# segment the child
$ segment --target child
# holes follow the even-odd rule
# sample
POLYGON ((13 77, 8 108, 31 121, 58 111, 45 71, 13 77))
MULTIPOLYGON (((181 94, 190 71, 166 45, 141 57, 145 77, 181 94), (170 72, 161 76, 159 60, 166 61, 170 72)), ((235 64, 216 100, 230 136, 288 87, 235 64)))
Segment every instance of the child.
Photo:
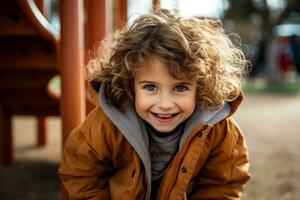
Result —
POLYGON ((94 89, 99 92, 99 103, 82 124, 71 133, 65 145, 59 175, 71 199, 218 199, 240 199, 243 185, 249 179, 248 168, 248 155, 242 133, 231 117, 242 100, 241 83, 247 63, 242 52, 234 46, 222 28, 219 21, 205 18, 183 18, 166 10, 156 10, 151 14, 141 16, 129 27, 115 34, 108 46, 103 44, 98 55, 89 63, 86 74, 94 89))

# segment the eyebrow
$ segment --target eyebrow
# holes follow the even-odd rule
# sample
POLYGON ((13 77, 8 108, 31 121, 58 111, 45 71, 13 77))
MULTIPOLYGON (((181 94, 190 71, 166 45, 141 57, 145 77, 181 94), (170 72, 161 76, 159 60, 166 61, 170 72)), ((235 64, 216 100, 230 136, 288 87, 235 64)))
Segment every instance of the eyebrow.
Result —
MULTIPOLYGON (((192 85, 192 83, 188 81, 179 81, 181 82, 177 82, 173 85, 192 85)), ((139 81, 138 84, 159 84, 159 83, 152 81, 142 80, 144 81, 139 81)))
POLYGON ((176 83, 176 85, 192 85, 192 82, 188 81, 183 81, 176 83))
POLYGON ((144 80, 143 81, 139 81, 138 84, 146 84, 144 83, 151 84, 157 84, 157 82, 150 81, 144 80))

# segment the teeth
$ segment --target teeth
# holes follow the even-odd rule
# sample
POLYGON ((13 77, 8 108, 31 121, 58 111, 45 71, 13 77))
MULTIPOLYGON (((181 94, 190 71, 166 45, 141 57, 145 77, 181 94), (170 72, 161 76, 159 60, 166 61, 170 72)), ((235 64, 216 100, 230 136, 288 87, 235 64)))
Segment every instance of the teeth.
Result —
POLYGON ((170 118, 174 116, 174 114, 157 114, 158 117, 163 118, 170 118))

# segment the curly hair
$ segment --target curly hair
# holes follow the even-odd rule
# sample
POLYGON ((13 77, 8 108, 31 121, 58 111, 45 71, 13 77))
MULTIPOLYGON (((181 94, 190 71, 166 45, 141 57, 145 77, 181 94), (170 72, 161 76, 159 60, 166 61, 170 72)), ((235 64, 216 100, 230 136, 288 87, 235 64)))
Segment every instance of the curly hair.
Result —
POLYGON ((102 43, 88 64, 86 70, 86 78, 97 91, 102 83, 106 86, 106 95, 109 102, 122 109, 128 106, 134 105, 134 76, 137 70, 149 62, 152 56, 158 56, 167 63, 169 74, 176 79, 195 78, 197 83, 196 103, 202 107, 211 108, 216 108, 222 105, 226 101, 232 101, 237 98, 241 90, 242 82, 243 77, 247 71, 247 61, 237 42, 230 39, 230 35, 225 34, 225 32, 220 21, 215 19, 194 17, 190 18, 183 18, 177 14, 163 9, 155 9, 152 13, 141 16, 134 21, 132 25, 116 32, 102 43))

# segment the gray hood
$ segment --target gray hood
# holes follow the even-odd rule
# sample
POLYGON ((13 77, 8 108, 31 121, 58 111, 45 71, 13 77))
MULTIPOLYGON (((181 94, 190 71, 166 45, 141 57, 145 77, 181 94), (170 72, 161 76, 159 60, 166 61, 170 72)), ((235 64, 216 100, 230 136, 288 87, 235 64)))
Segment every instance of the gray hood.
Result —
MULTIPOLYGON (((127 140, 132 146, 140 157, 144 165, 148 181, 148 191, 151 191, 151 167, 150 154, 148 150, 149 145, 149 141, 147 131, 145 125, 136 112, 134 108, 131 107, 122 112, 113 106, 108 104, 105 95, 105 86, 101 85, 99 96, 100 104, 103 110, 115 125, 122 133, 127 140)), ((226 118, 230 114, 231 108, 229 104, 225 103, 222 107, 217 110, 209 111, 211 110, 205 110, 197 107, 195 111, 190 118, 186 121, 185 129, 179 143, 179 149, 181 149, 185 141, 191 132, 197 127, 201 124, 208 124, 213 125, 226 118)))

